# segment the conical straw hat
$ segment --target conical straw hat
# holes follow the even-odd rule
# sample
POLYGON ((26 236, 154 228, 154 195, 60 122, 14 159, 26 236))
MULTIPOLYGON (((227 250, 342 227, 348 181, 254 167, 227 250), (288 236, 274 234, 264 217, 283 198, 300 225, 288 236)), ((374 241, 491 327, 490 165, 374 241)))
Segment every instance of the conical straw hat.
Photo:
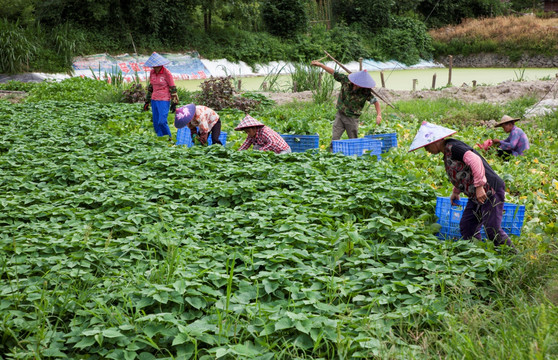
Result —
POLYGON ((450 136, 456 133, 458 131, 453 130, 437 125, 429 123, 424 121, 418 131, 409 149, 409 153, 410 152, 428 145, 429 144, 440 140, 450 136))
POLYGON ((144 64, 144 66, 149 67, 162 66, 167 64, 171 62, 165 58, 154 51, 152 54, 144 64))
POLYGON ((238 131, 242 130, 246 128, 255 127, 261 127, 265 126, 264 124, 255 119, 249 115, 245 115, 247 116, 240 122, 238 126, 233 129, 237 131, 238 131))
POLYGON ((508 122, 515 122, 520 120, 520 118, 513 118, 507 115, 504 115, 501 119, 501 121, 495 124, 494 127, 499 127, 503 125, 508 122))
POLYGON ((349 80, 354 84, 360 87, 365 88, 374 88, 376 83, 367 71, 368 70, 363 70, 361 71, 352 73, 348 75, 349 80))

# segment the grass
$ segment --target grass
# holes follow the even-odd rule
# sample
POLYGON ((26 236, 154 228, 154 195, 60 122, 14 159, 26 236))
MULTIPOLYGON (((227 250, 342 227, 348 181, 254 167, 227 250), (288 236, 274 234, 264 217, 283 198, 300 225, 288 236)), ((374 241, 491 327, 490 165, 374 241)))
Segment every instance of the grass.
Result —
POLYGON ((439 50, 444 48, 445 54, 492 52, 503 53, 515 56, 525 52, 553 56, 558 49, 558 33, 555 29, 558 25, 558 18, 543 19, 532 16, 499 16, 499 17, 480 19, 467 19, 458 25, 432 30, 428 33, 433 37, 433 46, 439 50))

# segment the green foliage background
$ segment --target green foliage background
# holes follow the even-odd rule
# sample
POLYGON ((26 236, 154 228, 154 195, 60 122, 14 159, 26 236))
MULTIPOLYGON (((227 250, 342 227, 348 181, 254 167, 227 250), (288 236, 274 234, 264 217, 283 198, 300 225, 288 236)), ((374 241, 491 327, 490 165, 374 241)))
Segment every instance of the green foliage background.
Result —
MULTIPOLYGON (((523 5, 516 1, 504 4, 498 0, 461 0, 440 3, 436 1, 327 0, 319 3, 311 0, 292 0, 284 1, 248 0, 148 2, 137 0, 122 2, 113 0, 77 2, 68 0, 45 1, 25 0, 12 1, 2 0, 0 8, 1 29, 0 46, 0 73, 14 73, 24 71, 62 72, 71 70, 71 60, 74 56, 101 53, 139 53, 148 54, 153 51, 172 52, 197 51, 206 58, 222 58, 254 64, 280 60, 295 61, 308 61, 322 55, 325 48, 341 62, 354 61, 360 57, 381 60, 398 60, 408 64, 416 63, 420 58, 429 59, 434 51, 427 30, 435 27, 457 23, 465 18, 501 15, 523 5)), ((486 50, 486 43, 480 50, 486 50)), ((478 51, 473 48, 465 51, 478 51)))

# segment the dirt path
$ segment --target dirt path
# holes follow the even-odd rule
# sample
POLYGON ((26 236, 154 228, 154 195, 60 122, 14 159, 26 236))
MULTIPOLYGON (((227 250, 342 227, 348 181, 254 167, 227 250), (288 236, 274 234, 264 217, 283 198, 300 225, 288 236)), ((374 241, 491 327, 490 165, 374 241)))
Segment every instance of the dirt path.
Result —
MULTIPOLYGON (((478 86, 474 87, 464 84, 461 86, 455 86, 438 90, 402 91, 391 90, 383 88, 377 89, 380 95, 393 103, 400 101, 419 99, 428 99, 451 98, 457 99, 469 103, 478 103, 482 102, 499 103, 503 103, 528 95, 534 96, 538 99, 558 99, 558 77, 557 79, 547 80, 525 81, 523 82, 511 81, 504 82, 493 86, 478 86)), ((296 93, 265 93, 270 99, 274 100, 278 104, 282 104, 294 101, 312 101, 312 95, 311 91, 307 91, 296 93)), ((333 95, 336 97, 337 93, 333 95)))

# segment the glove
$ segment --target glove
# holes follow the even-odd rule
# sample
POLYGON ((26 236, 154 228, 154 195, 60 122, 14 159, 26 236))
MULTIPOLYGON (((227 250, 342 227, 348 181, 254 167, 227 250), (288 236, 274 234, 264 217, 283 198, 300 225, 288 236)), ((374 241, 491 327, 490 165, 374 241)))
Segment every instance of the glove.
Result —
POLYGON ((147 111, 149 110, 149 106, 150 106, 149 102, 145 102, 143 107, 143 111, 147 111))
POLYGON ((200 138, 199 140, 199 135, 196 133, 192 133, 192 141, 194 145, 201 145, 200 138))

